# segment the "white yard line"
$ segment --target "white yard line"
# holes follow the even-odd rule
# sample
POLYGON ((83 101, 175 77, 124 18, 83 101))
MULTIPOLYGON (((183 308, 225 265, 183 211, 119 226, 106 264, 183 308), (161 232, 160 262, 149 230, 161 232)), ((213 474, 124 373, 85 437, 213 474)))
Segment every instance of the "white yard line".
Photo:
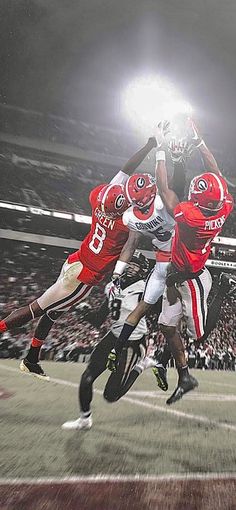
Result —
MULTIPOLYGON (((184 400, 203 401, 236 401, 236 395, 232 394, 227 394, 205 393, 201 393, 194 391, 196 392, 191 392, 187 394, 184 398, 184 400)), ((129 390, 129 395, 133 397, 146 398, 144 397, 164 400, 168 399, 165 393, 161 393, 157 391, 153 391, 131 390, 130 392, 129 390)))
MULTIPOLYGON (((197 422, 227 430, 230 430, 236 432, 236 424, 230 424, 209 419, 205 416, 197 415, 176 410, 172 408, 160 406, 144 401, 143 401, 127 396, 122 397, 122 402, 128 402, 132 404, 137 406, 146 408, 161 413, 168 414, 180 418, 197 422)), ((58 384, 75 388, 78 388, 78 384, 63 379, 51 378, 50 381, 58 384)), ((9 371, 22 375, 18 369, 12 367, 8 367, 0 363, 0 368, 9 371)), ((95 389, 94 391, 100 395, 104 393, 100 390, 95 389)), ((23 375, 28 376, 28 373, 23 375)))
POLYGON ((190 480, 188 481, 201 480, 203 481, 208 480, 230 480, 228 479, 236 480, 236 473, 226 472, 224 473, 185 473, 177 474, 153 475, 143 475, 139 474, 133 475, 115 475, 103 474, 83 476, 59 477, 26 478, 0 478, 0 485, 18 485, 25 484, 29 485, 58 484, 66 483, 71 484, 84 482, 85 483, 102 483, 110 482, 114 483, 129 482, 154 482, 183 481, 190 480))

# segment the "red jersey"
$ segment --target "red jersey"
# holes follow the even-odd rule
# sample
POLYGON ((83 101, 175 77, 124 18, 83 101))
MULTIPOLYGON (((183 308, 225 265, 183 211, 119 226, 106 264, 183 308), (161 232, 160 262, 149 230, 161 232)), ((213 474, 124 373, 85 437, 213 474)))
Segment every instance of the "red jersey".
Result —
POLYGON ((114 219, 110 219, 103 214, 97 206, 97 196, 105 184, 98 186, 91 191, 89 199, 92 209, 92 223, 90 231, 83 241, 79 250, 68 257, 68 262, 70 263, 80 260, 84 267, 79 276, 79 280, 85 283, 93 285, 102 280, 106 274, 112 271, 124 245, 129 235, 129 229, 124 225, 121 217, 114 219))
POLYGON ((222 209, 215 214, 207 217, 203 215, 201 209, 191 202, 183 202, 177 205, 174 212, 175 222, 176 220, 175 233, 172 245, 172 261, 179 271, 197 272, 203 268, 210 254, 211 248, 211 244, 214 239, 221 231, 225 221, 233 209, 233 197, 229 194, 226 199, 222 209))

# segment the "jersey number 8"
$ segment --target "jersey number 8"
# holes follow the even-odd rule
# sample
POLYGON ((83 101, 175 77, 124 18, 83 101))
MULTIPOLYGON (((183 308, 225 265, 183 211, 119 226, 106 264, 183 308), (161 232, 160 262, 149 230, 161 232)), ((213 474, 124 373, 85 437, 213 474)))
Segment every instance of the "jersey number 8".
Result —
POLYGON ((89 244, 89 247, 93 253, 98 254, 102 249, 104 241, 106 238, 106 231, 100 224, 96 223, 95 228, 95 230, 92 238, 89 244))

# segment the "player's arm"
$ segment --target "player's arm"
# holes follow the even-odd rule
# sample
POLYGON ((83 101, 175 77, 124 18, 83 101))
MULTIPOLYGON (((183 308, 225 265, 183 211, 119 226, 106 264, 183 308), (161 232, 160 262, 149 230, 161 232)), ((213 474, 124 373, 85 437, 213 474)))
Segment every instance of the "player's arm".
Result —
POLYGON ((118 278, 122 275, 126 268, 128 264, 131 260, 134 253, 138 245, 141 234, 135 231, 129 231, 129 236, 120 254, 119 259, 116 263, 113 273, 112 278, 114 279, 118 278))
POLYGON ((190 124, 189 130, 192 144, 200 151, 203 161, 204 161, 205 169, 210 172, 217 174, 217 175, 221 175, 221 173, 217 163, 213 155, 207 146, 205 142, 201 136, 193 120, 191 118, 189 122, 190 124))
POLYGON ((109 289, 109 301, 113 300, 116 296, 120 294, 121 287, 120 286, 120 281, 121 277, 128 265, 131 260, 136 248, 137 248, 139 240, 141 236, 140 234, 134 231, 130 231, 129 236, 121 252, 119 259, 116 263, 112 276, 112 283, 109 289))
POLYGON ((186 163, 187 159, 191 156, 193 150, 193 146, 188 143, 187 139, 182 139, 178 141, 173 137, 168 144, 168 148, 174 168, 173 175, 169 183, 169 188, 173 190, 177 196, 180 202, 184 200, 185 189, 186 183, 186 163))
POLYGON ((174 210, 176 206, 179 202, 178 198, 176 194, 173 190, 169 188, 167 174, 166 164, 165 159, 166 161, 166 155, 164 150, 158 150, 156 154, 156 173, 155 171, 156 177, 157 187, 163 202, 169 214, 174 217, 174 210))
POLYGON ((111 184, 123 184, 127 181, 127 176, 130 176, 138 167, 153 148, 157 146, 156 138, 154 137, 150 137, 145 145, 131 157, 120 171, 114 177, 111 181, 111 184))

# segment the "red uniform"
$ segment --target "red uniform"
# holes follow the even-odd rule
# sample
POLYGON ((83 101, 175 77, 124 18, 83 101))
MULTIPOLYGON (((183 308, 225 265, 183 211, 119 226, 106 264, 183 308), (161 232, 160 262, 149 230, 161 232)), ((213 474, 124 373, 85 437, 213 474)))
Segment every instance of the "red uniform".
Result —
POLYGON ((110 219, 103 214, 97 206, 97 197, 99 193, 103 188, 105 184, 101 184, 92 190, 89 198, 92 209, 92 223, 90 231, 83 241, 79 250, 68 257, 68 262, 72 263, 79 260, 84 266, 82 271, 79 275, 79 280, 90 285, 95 285, 104 278, 106 274, 112 271, 125 243, 128 238, 129 232, 128 228, 122 223, 122 217, 114 219, 110 219))
POLYGON ((175 209, 175 222, 176 220, 175 234, 172 245, 172 261, 179 271, 197 272, 203 268, 210 254, 212 241, 221 231, 225 221, 233 209, 233 200, 232 195, 228 194, 223 206, 218 212, 213 215, 207 217, 202 213, 201 209, 191 202, 183 202, 177 205, 175 209))

